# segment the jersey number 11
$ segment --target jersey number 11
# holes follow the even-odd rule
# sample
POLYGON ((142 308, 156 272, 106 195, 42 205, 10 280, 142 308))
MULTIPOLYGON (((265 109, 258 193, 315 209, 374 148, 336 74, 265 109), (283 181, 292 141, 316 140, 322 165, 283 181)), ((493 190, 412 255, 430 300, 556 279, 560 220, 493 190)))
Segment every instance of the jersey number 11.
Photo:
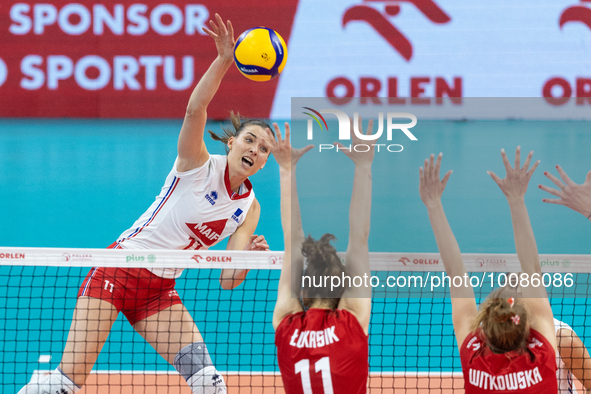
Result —
MULTIPOLYGON (((333 387, 331 377, 329 357, 323 357, 315 363, 315 371, 317 374, 320 370, 323 384, 324 394, 333 394, 333 387)), ((295 364, 295 374, 300 373, 301 375, 302 385, 304 394, 313 394, 311 383, 310 370, 310 361, 307 359, 303 359, 295 364)))

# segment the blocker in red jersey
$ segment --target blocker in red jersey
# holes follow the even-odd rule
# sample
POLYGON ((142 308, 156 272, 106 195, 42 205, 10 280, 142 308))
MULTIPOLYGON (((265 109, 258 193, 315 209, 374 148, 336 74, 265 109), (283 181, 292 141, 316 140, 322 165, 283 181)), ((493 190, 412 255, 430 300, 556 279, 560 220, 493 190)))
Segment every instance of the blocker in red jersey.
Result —
MULTIPOLYGON (((336 393, 365 394, 367 389, 368 367, 368 333, 371 303, 371 289, 369 285, 360 287, 334 286, 330 283, 324 288, 315 287, 302 280, 304 276, 314 278, 337 277, 345 274, 351 277, 370 276, 368 246, 371 204, 371 167, 375 148, 362 152, 342 150, 355 164, 353 187, 349 216, 350 229, 345 264, 343 265, 330 241, 336 238, 330 234, 325 234, 317 241, 310 236, 304 237, 295 180, 297 163, 303 154, 314 147, 309 145, 301 149, 292 148, 289 141, 289 132, 286 125, 287 134, 284 141, 279 132, 274 154, 280 168, 281 196, 281 213, 285 244, 285 254, 282 268, 273 320, 279 365, 286 394, 331 394, 336 393), (308 262, 304 271, 304 257, 308 262)), ((366 135, 370 134, 373 123, 370 119, 366 135)), ((362 141, 359 137, 354 136, 353 143, 362 141)))
MULTIPOLYGON (((505 287, 496 290, 477 308, 472 287, 468 284, 450 286, 453 323, 460 354, 466 394, 505 393, 518 392, 522 394, 557 394, 556 359, 557 347, 552 309, 544 286, 530 286, 521 288, 521 295, 515 288, 505 287)), ((501 153, 507 174, 503 180, 493 173, 488 172, 507 198, 511 212, 517 253, 522 272, 529 276, 541 273, 540 259, 524 199, 530 179, 539 163, 537 162, 529 169, 533 152, 529 153, 522 168, 520 161, 520 146, 516 151, 514 169, 510 164, 503 149, 501 153)), ((427 208, 432 227, 447 275, 451 277, 462 277, 466 272, 458 244, 446 218, 440 198, 451 174, 451 170, 440 180, 441 153, 438 157, 435 161, 433 155, 425 160, 424 167, 420 169, 420 196, 427 208)))

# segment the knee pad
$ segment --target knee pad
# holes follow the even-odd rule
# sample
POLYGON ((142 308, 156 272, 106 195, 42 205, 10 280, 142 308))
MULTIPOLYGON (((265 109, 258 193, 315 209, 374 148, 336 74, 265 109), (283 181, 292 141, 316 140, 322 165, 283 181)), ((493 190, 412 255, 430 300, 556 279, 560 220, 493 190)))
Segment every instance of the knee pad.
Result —
POLYGON ((64 374, 58 367, 58 368, 48 375, 43 376, 36 382, 32 382, 28 384, 19 391, 18 394, 52 394, 54 393, 73 394, 77 393, 81 388, 78 386, 64 374))
POLYGON ((174 359, 174 365, 178 372, 187 382, 194 394, 223 394, 227 393, 224 379, 217 371, 213 364, 204 342, 196 342, 181 349, 174 359))

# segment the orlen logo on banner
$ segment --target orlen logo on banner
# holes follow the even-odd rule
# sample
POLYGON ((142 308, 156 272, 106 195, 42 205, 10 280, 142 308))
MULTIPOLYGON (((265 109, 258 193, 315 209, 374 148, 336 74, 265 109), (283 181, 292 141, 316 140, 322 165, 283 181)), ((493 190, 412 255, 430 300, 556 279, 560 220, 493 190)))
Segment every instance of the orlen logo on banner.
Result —
MULTIPOLYGON (((363 4, 353 6, 345 10, 342 19, 343 30, 350 22, 361 22, 366 23, 374 29, 392 48, 397 53, 409 63, 413 56, 413 47, 409 38, 392 23, 391 19, 400 13, 402 3, 409 6, 414 5, 427 19, 436 24, 446 24, 451 21, 450 16, 437 4, 431 0, 399 0, 389 2, 383 7, 375 3, 384 3, 377 0, 365 0, 363 4), (376 4, 375 8, 369 4, 376 4)), ((365 76, 360 78, 357 90, 353 80, 340 76, 329 81, 326 88, 326 96, 335 104, 342 105, 348 103, 352 97, 357 96, 362 98, 361 104, 367 103, 369 99, 372 103, 381 104, 379 97, 388 97, 388 104, 405 104, 406 100, 398 95, 398 77, 388 77, 385 81, 378 77, 365 76), (346 92, 337 96, 338 90, 346 92), (382 85, 386 87, 382 92, 382 85)), ((443 104, 443 96, 448 96, 453 104, 461 104, 462 90, 462 77, 454 77, 452 82, 448 82, 442 77, 421 77, 410 77, 410 93, 401 95, 411 97, 411 104, 431 104, 431 98, 423 96, 427 85, 434 83, 435 104, 443 104)))
POLYGON ((210 262, 231 262, 232 258, 229 256, 208 256, 204 257, 200 255, 195 255, 191 258, 194 260, 198 263, 199 263, 203 261, 210 262))
MULTIPOLYGON (((329 144, 319 144, 319 151, 334 149, 338 152, 339 149, 353 150, 357 152, 366 152, 370 150, 369 141, 376 141, 382 136, 384 129, 384 113, 378 113, 378 129, 375 134, 365 135, 359 128, 359 114, 355 111, 353 119, 353 130, 357 138, 368 142, 368 144, 350 144, 347 146, 343 141, 351 140, 351 122, 349 117, 345 112, 334 109, 323 109, 317 111, 309 107, 302 107, 314 113, 303 112, 313 118, 308 120, 307 125, 307 140, 313 140, 313 120, 323 129, 323 123, 328 132, 328 125, 321 113, 336 115, 339 125, 339 140, 345 146, 342 148, 329 144), (316 116, 322 120, 321 124, 320 121, 316 116)), ((408 130, 417 124, 417 119, 415 115, 408 113, 387 113, 387 140, 392 141, 393 130, 401 130, 410 140, 417 141, 417 138, 408 130), (406 118, 412 121, 409 123, 394 123, 393 119, 406 118)), ((389 152, 402 152, 403 146, 399 144, 383 144, 371 143, 375 148, 378 153, 383 146, 389 152)))
MULTIPOLYGON (((219 240, 222 233, 225 228, 228 219, 219 220, 205 223, 185 223, 188 227, 195 235, 198 241, 204 246, 211 246, 219 240)), ((193 246, 192 242, 189 246, 193 246)), ((185 249, 191 249, 189 247, 185 249)))
MULTIPOLYGON (((567 103, 573 95, 573 90, 575 91, 576 103, 578 105, 591 104, 591 76, 587 78, 583 77, 575 77, 574 87, 565 77, 555 76, 546 81, 542 89, 542 95, 549 104, 557 106, 563 105, 567 103)), ((585 5, 588 0, 581 0, 580 5, 571 6, 567 8, 561 13, 558 24, 561 30, 566 23, 576 23, 585 25, 590 29, 589 36, 591 38, 591 8, 585 5)))
MULTIPOLYGON (((434 265, 439 264, 439 259, 424 259, 420 258, 422 259, 413 259, 412 262, 415 265, 434 265)), ((412 261, 406 257, 403 257, 398 260, 398 262, 401 262, 404 266, 408 265, 405 263, 409 263, 412 261)))

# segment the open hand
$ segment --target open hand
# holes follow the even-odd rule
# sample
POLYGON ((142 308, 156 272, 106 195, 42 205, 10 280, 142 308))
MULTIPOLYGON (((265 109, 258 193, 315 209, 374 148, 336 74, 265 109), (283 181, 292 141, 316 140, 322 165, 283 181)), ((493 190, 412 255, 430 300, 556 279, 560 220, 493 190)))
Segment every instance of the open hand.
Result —
POLYGON ((217 23, 211 20, 209 22, 211 30, 204 27, 202 29, 204 32, 214 39, 218 51, 218 55, 222 58, 228 60, 232 60, 234 55, 233 53, 235 44, 233 27, 229 19, 226 26, 220 16, 216 12, 215 17, 217 23))
POLYGON ((308 145, 303 148, 296 149, 291 146, 290 139, 290 127, 287 121, 285 124, 285 140, 283 137, 280 129, 276 122, 273 124, 277 137, 277 141, 272 151, 276 161, 281 168, 290 170, 292 166, 295 166, 299 159, 307 152, 315 146, 313 145, 308 145))
POLYGON ((591 171, 588 172, 584 183, 579 185, 572 181, 560 166, 556 166, 562 181, 550 173, 544 171, 544 175, 550 179, 560 190, 558 190, 539 184, 539 188, 559 198, 557 199, 543 199, 543 202, 562 205, 570 208, 582 214, 589 219, 591 216, 591 171))
POLYGON ((253 234, 252 236, 251 234, 249 241, 245 247, 244 250, 253 251, 265 251, 269 250, 269 246, 264 236, 262 235, 258 236, 260 235, 253 234))
POLYGON ((505 152, 504 149, 501 149, 501 154, 506 171, 506 176, 504 179, 500 179, 496 174, 491 171, 487 171, 487 172, 497 184, 508 199, 523 198, 527 190, 528 184, 532 176, 540 161, 535 162, 532 167, 528 170, 533 153, 533 150, 529 153, 524 163, 523 167, 520 167, 520 146, 516 147, 515 163, 515 167, 512 168, 505 152))
POLYGON ((420 168, 420 177, 419 190, 421 199, 427 208, 439 202, 448 180, 453 171, 451 170, 446 173, 444 177, 440 181, 440 169, 442 156, 441 152, 435 160, 434 154, 431 154, 429 159, 425 159, 424 166, 420 168))

